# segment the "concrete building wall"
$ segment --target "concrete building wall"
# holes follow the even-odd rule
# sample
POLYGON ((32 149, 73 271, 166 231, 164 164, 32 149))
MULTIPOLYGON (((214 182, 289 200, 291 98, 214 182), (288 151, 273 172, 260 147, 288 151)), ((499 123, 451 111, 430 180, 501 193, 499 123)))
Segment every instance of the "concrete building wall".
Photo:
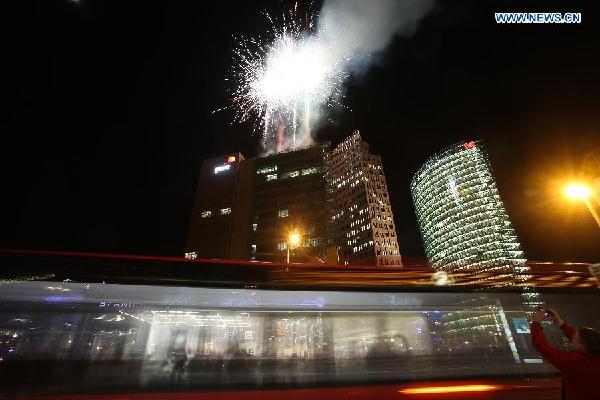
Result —
MULTIPOLYGON (((238 175, 243 155, 237 153, 229 155, 204 160, 201 168, 185 249, 186 257, 193 258, 231 258, 231 244, 232 238, 234 209, 245 206, 236 202, 236 196, 238 192, 238 175)), ((241 210, 236 210, 236 214, 240 214, 241 210)))
POLYGON ((256 159, 246 159, 241 161, 239 168, 236 192, 233 211, 233 215, 232 228, 230 242, 230 253, 228 258, 243 260, 248 260, 250 257, 250 249, 249 240, 251 221, 251 205, 256 169, 256 159))

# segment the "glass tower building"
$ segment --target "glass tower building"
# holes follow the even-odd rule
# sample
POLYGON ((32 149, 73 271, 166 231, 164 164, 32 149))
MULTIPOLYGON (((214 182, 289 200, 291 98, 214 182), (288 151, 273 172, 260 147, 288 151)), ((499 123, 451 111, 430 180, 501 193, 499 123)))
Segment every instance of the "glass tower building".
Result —
POLYGON ((411 183, 411 192, 427 257, 434 268, 442 268, 449 271, 459 270, 483 272, 501 271, 524 272, 528 270, 525 257, 498 192, 487 153, 482 141, 472 141, 452 145, 431 157, 414 176, 411 183))

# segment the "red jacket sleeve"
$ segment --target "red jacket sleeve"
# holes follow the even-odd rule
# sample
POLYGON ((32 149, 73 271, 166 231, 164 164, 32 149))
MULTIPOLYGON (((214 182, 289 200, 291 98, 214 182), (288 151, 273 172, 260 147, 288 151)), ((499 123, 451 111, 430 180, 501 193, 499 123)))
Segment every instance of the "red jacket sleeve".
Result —
POLYGON ((560 327, 563 332, 569 340, 571 340, 573 335, 575 334, 576 330, 564 322, 563 323, 560 327))
MULTIPOLYGON (((544 358, 558 369, 562 369, 567 361, 571 359, 571 355, 570 352, 565 352, 557 349, 549 344, 543 333, 542 325, 538 322, 534 321, 531 325, 531 336, 533 345, 541 355, 544 358)), ((567 336, 572 332, 567 328, 573 329, 564 323, 562 327, 566 325, 567 330, 563 328, 563 330, 567 336)))

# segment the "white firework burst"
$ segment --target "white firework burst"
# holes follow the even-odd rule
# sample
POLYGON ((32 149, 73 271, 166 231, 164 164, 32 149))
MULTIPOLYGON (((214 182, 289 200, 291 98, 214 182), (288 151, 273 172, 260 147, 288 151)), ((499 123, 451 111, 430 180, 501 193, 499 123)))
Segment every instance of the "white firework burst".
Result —
POLYGON ((264 39, 239 37, 233 52, 233 62, 230 81, 230 90, 232 105, 235 115, 234 120, 238 122, 253 121, 255 130, 263 133, 263 146, 268 147, 270 139, 281 140, 281 131, 287 139, 293 139, 288 147, 296 147, 296 142, 305 143, 310 136, 311 115, 335 104, 339 104, 342 96, 342 85, 348 74, 341 67, 348 57, 340 58, 332 55, 338 53, 331 50, 336 43, 323 41, 314 31, 313 26, 316 16, 313 12, 307 12, 304 18, 297 17, 297 4, 288 15, 284 14, 281 22, 275 22, 265 13, 272 26, 264 39), (279 138, 273 131, 279 129, 279 138))

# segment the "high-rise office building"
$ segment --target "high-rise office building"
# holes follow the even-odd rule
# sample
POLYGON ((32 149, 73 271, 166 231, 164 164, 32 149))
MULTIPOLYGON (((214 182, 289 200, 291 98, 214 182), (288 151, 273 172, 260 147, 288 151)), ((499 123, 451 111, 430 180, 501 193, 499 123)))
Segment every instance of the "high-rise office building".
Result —
POLYGON ((451 270, 472 270, 481 272, 499 270, 523 272, 528 270, 525 257, 501 199, 493 175, 487 152, 481 141, 471 141, 452 145, 436 154, 426 161, 413 178, 411 185, 412 196, 427 256, 433 267, 451 270))
POLYGON ((290 262, 318 262, 328 245, 328 215, 325 199, 325 161, 330 145, 317 145, 312 147, 256 158, 246 159, 240 153, 209 159, 203 161, 184 255, 189 258, 214 258, 286 262, 289 252, 290 262), (300 242, 292 244, 289 237, 296 233, 300 242))
POLYGON ((325 159, 329 150, 329 144, 314 146, 288 152, 279 153, 255 159, 255 168, 251 207, 250 240, 250 259, 269 261, 286 261, 289 246, 291 262, 316 262, 328 245, 327 220, 327 210, 325 206, 325 159), (295 233, 299 238, 299 243, 294 244, 289 239, 295 233))
POLYGON ((513 319, 513 329, 509 324, 500 300, 482 295, 475 301, 451 303, 459 309, 442 317, 444 328, 443 341, 447 347, 459 346, 466 351, 493 351, 508 344, 515 361, 520 364, 522 357, 533 357, 528 344, 519 344, 523 339, 522 332, 515 327, 517 319, 527 320, 527 314, 542 304, 538 293, 527 286, 529 267, 501 199, 493 176, 492 169, 486 149, 481 141, 455 143, 428 159, 415 175, 411 183, 412 196, 427 256, 432 266, 449 272, 458 270, 472 272, 488 281, 511 276, 511 283, 522 287, 523 314, 513 319), (459 341, 459 335, 466 333, 473 339, 467 342, 459 341))
POLYGON ((246 246, 248 234, 247 226, 249 221, 252 168, 253 160, 245 160, 241 152, 205 160, 202 163, 184 255, 188 258, 220 258, 224 259, 239 258, 246 258, 247 251, 246 246))
POLYGON ((331 224, 331 239, 338 247, 340 262, 344 264, 358 264, 386 266, 401 266, 400 252, 397 240, 394 220, 382 164, 380 156, 371 154, 367 143, 362 140, 358 130, 332 151, 327 162, 327 178, 331 224))
POLYGON ((314 262, 325 261, 334 263, 391 266, 401 266, 399 250, 390 202, 380 157, 369 153, 369 148, 357 132, 332 151, 327 143, 258 158, 246 159, 240 154, 215 158, 203 162, 185 253, 188 258, 218 258, 284 262, 290 256, 290 262, 314 262), (297 234, 298 242, 291 240, 293 234, 297 234))

